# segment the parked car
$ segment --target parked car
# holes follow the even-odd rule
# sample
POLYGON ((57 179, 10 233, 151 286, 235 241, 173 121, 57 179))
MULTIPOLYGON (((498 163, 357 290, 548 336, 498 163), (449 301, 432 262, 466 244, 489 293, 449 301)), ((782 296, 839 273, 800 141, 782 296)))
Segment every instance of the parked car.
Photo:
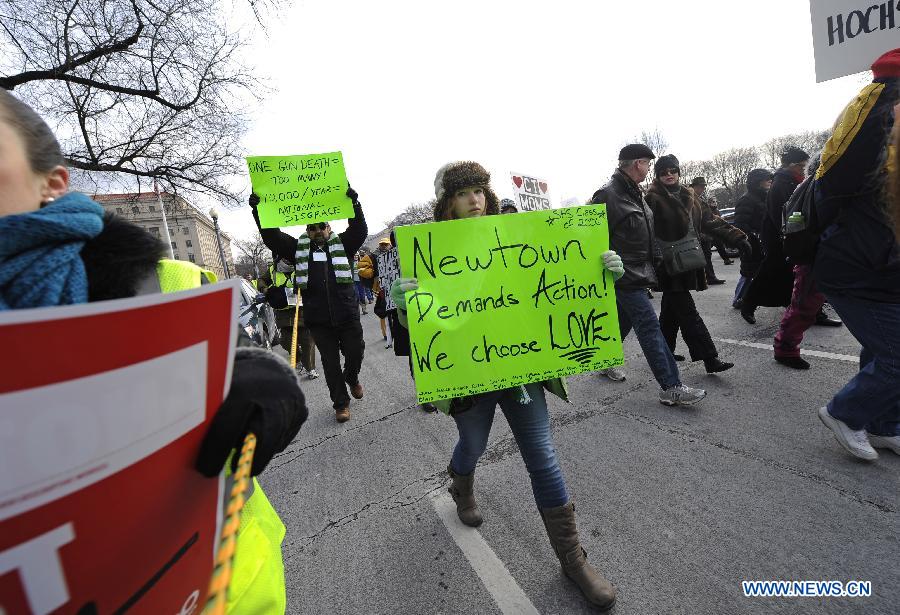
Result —
POLYGON ((719 213, 721 218, 730 224, 733 224, 734 218, 734 211, 735 213, 734 207, 728 207, 724 208, 720 208, 719 213))
POLYGON ((263 294, 259 293, 247 280, 241 280, 241 304, 239 310, 239 320, 240 324, 254 342, 260 346, 270 350, 279 343, 280 335, 279 330, 276 325, 273 310, 266 302, 263 294))

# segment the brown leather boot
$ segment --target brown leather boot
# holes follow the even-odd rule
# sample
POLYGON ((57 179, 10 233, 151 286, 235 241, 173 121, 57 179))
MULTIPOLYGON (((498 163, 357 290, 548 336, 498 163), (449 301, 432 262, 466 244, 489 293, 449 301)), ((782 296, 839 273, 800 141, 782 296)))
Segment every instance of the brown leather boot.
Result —
POLYGON ((336 418, 337 422, 342 423, 348 421, 350 417, 349 405, 336 409, 336 418))
POLYGON ((361 383, 357 382, 357 384, 350 386, 350 392, 353 397, 358 400, 363 398, 364 392, 361 383))
POLYGON ((540 510, 549 539, 567 577, 578 585, 583 594, 591 604, 603 611, 610 609, 615 604, 616 591, 612 584, 592 567, 587 561, 586 552, 582 547, 579 540, 575 521, 574 504, 570 502, 563 506, 540 510))
POLYGON ((474 471, 467 475, 460 475, 455 473, 449 465, 447 471, 452 480, 452 484, 448 490, 456 503, 458 518, 466 525, 472 527, 477 527, 481 525, 483 521, 483 517, 477 507, 473 493, 474 471))

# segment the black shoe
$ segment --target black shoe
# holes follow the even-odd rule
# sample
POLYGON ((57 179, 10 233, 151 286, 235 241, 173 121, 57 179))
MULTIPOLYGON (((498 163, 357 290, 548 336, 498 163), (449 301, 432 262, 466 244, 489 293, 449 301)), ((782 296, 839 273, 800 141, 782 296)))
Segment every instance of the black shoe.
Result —
POLYGON ((742 304, 740 311, 741 315, 746 322, 750 324, 756 324, 755 313, 755 307, 746 304, 742 304))
POLYGON ((810 369, 810 363, 799 357, 775 357, 776 362, 777 362, 793 369, 802 370, 806 370, 810 369))
POLYGON ((735 309, 739 310, 741 309, 743 304, 743 300, 742 299, 738 299, 734 301, 733 300, 732 307, 735 309))
POLYGON ((673 356, 676 362, 682 362, 686 360, 686 357, 683 355, 678 354, 674 354, 673 356))
POLYGON ((832 318, 823 310, 825 309, 820 309, 816 315, 814 324, 819 326, 838 327, 842 326, 842 321, 838 319, 832 318))
POLYGON ((723 260, 723 264, 726 265, 731 265, 735 262, 734 261, 728 258, 724 258, 723 260))
POLYGON ((428 413, 432 413, 437 412, 437 408, 434 404, 430 403, 419 404, 419 409, 423 411, 428 413))
POLYGON ((707 373, 718 373, 726 371, 734 367, 733 363, 721 361, 717 356, 709 359, 704 359, 705 368, 707 373))
POLYGON ((721 279, 715 278, 707 280, 708 285, 719 285, 727 283, 725 282, 727 281, 721 279))

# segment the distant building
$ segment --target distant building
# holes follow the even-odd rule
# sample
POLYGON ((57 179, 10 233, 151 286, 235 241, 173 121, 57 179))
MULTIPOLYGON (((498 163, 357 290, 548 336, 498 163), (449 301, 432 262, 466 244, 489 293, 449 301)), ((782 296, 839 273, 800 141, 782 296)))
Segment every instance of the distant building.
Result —
MULTIPOLYGON (((151 193, 109 194, 98 194, 91 197, 108 211, 117 214, 138 225, 165 242, 166 238, 162 222, 162 213, 160 209, 160 198, 164 206, 175 259, 193 262, 216 273, 220 280, 227 277, 222 265, 213 222, 205 215, 181 197, 163 192, 158 200, 156 193, 151 193)), ((235 275, 229 235, 220 231, 222 247, 230 275, 235 275)))

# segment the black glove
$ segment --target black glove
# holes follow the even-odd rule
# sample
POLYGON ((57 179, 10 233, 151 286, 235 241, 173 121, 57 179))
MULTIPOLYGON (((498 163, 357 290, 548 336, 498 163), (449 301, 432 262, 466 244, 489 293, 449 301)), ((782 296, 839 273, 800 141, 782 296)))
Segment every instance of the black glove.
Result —
POLYGON ((743 237, 737 246, 737 248, 741 256, 748 256, 752 254, 753 250, 752 246, 748 239, 744 238, 743 237))
POLYGON ((213 477, 220 473, 230 453, 235 450, 232 460, 232 471, 236 470, 238 460, 244 437, 249 431, 256 435, 257 443, 251 470, 253 477, 262 472, 275 454, 283 450, 294 438, 309 414, 296 376, 284 360, 269 352, 259 348, 238 348, 235 359, 230 392, 216 413, 202 442, 195 468, 204 476, 213 477))
POLYGON ((265 292, 265 300, 271 307, 277 310, 285 309, 289 306, 285 289, 284 287, 270 286, 265 292))
POLYGON ((255 207, 259 204, 260 200, 259 196, 255 193, 251 193, 249 199, 249 204, 251 207, 255 207))
POLYGON ((350 198, 354 205, 358 205, 358 194, 348 183, 348 188, 346 194, 347 197, 350 198))

